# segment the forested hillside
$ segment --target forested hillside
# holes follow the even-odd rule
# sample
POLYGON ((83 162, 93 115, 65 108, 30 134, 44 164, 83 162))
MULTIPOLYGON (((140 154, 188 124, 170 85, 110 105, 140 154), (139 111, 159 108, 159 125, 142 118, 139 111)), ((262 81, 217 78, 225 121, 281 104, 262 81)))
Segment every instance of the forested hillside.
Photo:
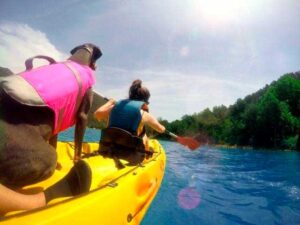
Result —
POLYGON ((299 138, 300 128, 300 72, 283 75, 280 79, 266 86, 255 93, 247 96, 243 99, 238 99, 235 104, 228 107, 224 106, 217 106, 212 109, 206 109, 199 113, 183 116, 181 120, 177 120, 170 122, 163 120, 162 123, 171 131, 180 135, 189 135, 198 136, 203 138, 203 135, 209 137, 210 142, 218 144, 223 144, 269 148, 300 149, 300 142, 299 138))

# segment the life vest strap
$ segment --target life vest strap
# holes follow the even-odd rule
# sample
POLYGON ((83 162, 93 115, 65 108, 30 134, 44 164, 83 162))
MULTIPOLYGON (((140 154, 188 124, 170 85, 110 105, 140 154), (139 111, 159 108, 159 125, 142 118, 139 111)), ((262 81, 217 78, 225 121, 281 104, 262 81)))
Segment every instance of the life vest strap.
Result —
MULTIPOLYGON (((81 103, 82 99, 81 95, 82 89, 82 81, 80 75, 80 73, 68 62, 64 62, 64 63, 72 72, 77 82, 78 86, 78 91, 76 99, 75 113, 77 113, 81 103)), ((62 124, 63 117, 65 110, 65 108, 63 108, 59 110, 58 121, 57 120, 57 125, 56 129, 54 133, 56 133, 61 130, 60 129, 62 124)))
POLYGON ((78 89, 79 87, 76 101, 76 106, 75 111, 77 112, 81 103, 82 99, 81 95, 82 89, 82 81, 80 75, 80 73, 70 64, 72 63, 65 62, 65 64, 72 72, 76 79, 78 84, 78 89))

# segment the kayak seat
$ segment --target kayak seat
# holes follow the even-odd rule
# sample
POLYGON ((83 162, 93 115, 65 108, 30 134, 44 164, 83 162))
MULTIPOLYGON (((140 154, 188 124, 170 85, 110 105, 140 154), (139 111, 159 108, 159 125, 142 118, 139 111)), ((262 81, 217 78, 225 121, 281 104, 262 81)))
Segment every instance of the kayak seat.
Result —
POLYGON ((131 133, 123 129, 115 127, 110 127, 102 130, 102 132, 100 142, 102 144, 105 146, 117 145, 119 147, 123 149, 125 148, 129 150, 131 150, 144 151, 145 149, 142 138, 139 137, 131 134, 131 133))
MULTIPOLYGON (((110 157, 114 159, 123 159, 129 161, 129 165, 135 165, 141 163, 144 159, 147 153, 144 146, 142 138, 134 135, 127 131, 120 128, 114 127, 110 127, 102 130, 100 141, 99 153, 105 157, 110 157)), ((116 161, 117 167, 123 167, 117 164, 121 161, 117 162, 116 161)))

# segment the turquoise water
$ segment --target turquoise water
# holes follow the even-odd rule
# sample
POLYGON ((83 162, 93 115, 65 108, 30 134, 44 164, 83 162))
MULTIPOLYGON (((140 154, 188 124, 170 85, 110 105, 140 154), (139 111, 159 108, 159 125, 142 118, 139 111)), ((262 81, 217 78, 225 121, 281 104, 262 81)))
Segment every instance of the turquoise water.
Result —
MULTIPOLYGON (((254 224, 260 225, 285 224, 294 225, 300 224, 300 153, 296 152, 274 151, 227 149, 222 149, 203 147, 199 151, 191 152, 182 146, 174 142, 160 141, 166 150, 167 158, 167 166, 165 176, 161 187, 141 225, 190 225, 211 224, 226 225, 243 224, 247 225, 254 224)), ((88 129, 85 141, 99 141, 100 131, 88 129)), ((70 130, 60 135, 60 140, 70 140, 74 135, 70 130)))

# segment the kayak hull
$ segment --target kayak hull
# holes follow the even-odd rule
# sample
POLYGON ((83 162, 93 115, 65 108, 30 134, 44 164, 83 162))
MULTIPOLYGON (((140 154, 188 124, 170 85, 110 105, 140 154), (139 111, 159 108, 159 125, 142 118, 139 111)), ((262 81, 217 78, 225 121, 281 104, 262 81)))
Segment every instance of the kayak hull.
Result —
MULTIPOLYGON (((70 224, 74 225, 91 224, 100 224, 105 225, 120 224, 140 224, 147 210, 158 191, 163 178, 166 164, 166 158, 164 150, 157 140, 151 140, 150 145, 154 151, 153 157, 144 160, 139 166, 126 166, 122 169, 117 169, 114 160, 93 154, 100 146, 96 143, 84 143, 83 150, 87 155, 94 155, 83 159, 90 165, 92 172, 92 179, 91 190, 87 193, 75 197, 61 198, 52 201, 45 207, 30 211, 14 212, 7 215, 0 219, 0 224, 41 224, 45 225, 56 224, 70 224)), ((57 147, 58 159, 59 165, 53 176, 45 181, 24 188, 23 192, 30 194, 45 189, 64 177, 72 167, 73 163, 74 144, 70 142, 59 142, 57 147)), ((120 161, 126 165, 126 161, 120 161)))

